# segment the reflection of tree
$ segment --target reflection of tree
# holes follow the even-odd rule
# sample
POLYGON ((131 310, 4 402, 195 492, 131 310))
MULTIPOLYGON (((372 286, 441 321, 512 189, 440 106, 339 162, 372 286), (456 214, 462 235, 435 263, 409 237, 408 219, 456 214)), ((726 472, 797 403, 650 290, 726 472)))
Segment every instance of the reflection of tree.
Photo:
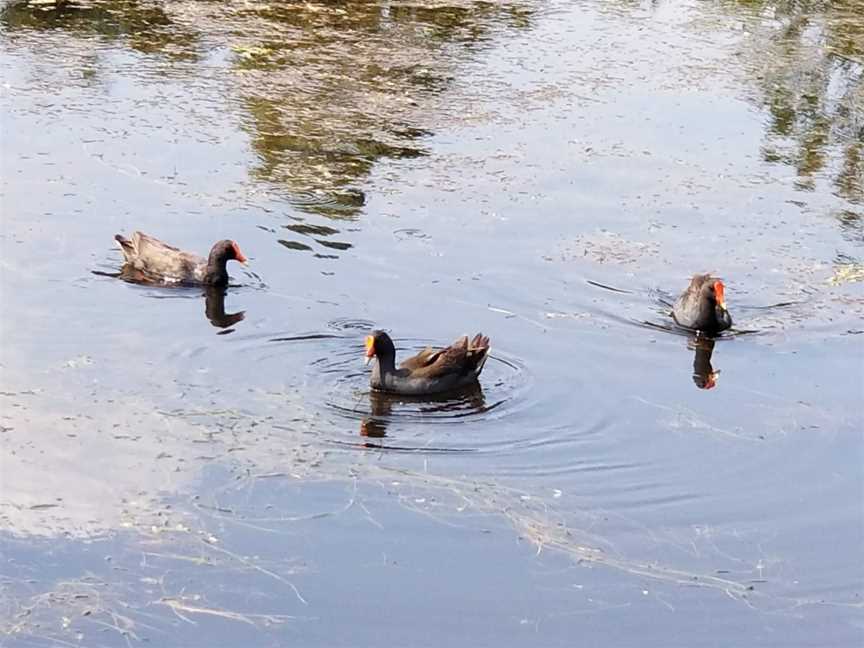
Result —
POLYGON ((241 41, 233 44, 238 89, 249 117, 246 126, 259 159, 253 175, 288 190, 298 207, 330 216, 351 217, 363 206, 364 195, 357 185, 367 176, 377 159, 415 157, 425 154, 417 139, 428 134, 428 112, 433 98, 450 85, 460 61, 499 27, 524 26, 526 14, 513 5, 505 6, 490 3, 454 2, 446 6, 392 6, 387 2, 326 3, 306 1, 223 8, 240 27, 241 41))
POLYGON ((378 160, 416 157, 425 154, 419 140, 430 133, 430 113, 440 107, 436 100, 458 74, 458 68, 497 31, 527 27, 531 13, 516 2, 502 4, 461 0, 404 5, 390 0, 261 2, 207 2, 184 0, 169 3, 128 0, 22 0, 6 5, 0 14, 0 22, 9 34, 24 30, 63 30, 71 35, 119 40, 138 52, 199 61, 207 50, 228 52, 230 93, 237 97, 257 160, 251 176, 283 190, 300 209, 333 217, 351 218, 366 202, 360 185, 378 160))
POLYGON ((196 32, 185 30, 173 22, 160 4, 133 0, 94 0, 75 2, 68 0, 56 0, 52 2, 38 2, 23 0, 7 3, 0 11, 0 24, 10 33, 20 30, 64 30, 72 34, 84 36, 96 35, 108 39, 123 39, 132 49, 145 54, 159 53, 174 59, 198 60, 196 32))
POLYGON ((839 195, 854 203, 864 203, 864 143, 864 8, 859 0, 735 0, 725 6, 737 10, 743 6, 757 11, 760 18, 753 29, 748 60, 762 90, 762 100, 772 115, 762 154, 767 161, 787 163, 796 169, 800 188, 811 189, 819 173, 829 175, 839 195))

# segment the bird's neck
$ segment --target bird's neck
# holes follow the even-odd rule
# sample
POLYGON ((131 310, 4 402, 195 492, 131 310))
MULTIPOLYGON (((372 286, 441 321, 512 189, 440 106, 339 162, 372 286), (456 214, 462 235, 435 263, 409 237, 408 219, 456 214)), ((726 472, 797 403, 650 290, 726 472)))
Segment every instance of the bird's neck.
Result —
POLYGON ((226 267, 227 263, 227 258, 211 254, 208 260, 207 266, 204 279, 205 283, 216 286, 223 286, 228 284, 228 275, 226 267))
POLYGON ((395 355, 376 355, 374 359, 373 373, 372 375, 373 381, 379 381, 386 375, 395 372, 395 355))

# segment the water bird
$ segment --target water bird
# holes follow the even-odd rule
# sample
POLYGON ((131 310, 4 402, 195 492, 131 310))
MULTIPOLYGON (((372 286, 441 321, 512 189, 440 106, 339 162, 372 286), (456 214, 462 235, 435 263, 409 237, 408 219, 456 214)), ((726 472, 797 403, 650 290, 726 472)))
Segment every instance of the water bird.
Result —
POLYGON ((396 351, 392 339, 385 331, 375 330, 365 338, 365 353, 366 363, 374 362, 370 379, 370 386, 376 390, 407 395, 422 396, 457 390, 476 384, 490 351, 489 338, 479 333, 469 340, 467 335, 459 338, 450 346, 439 349, 428 347, 417 354, 403 361, 397 369, 395 362, 396 351))
POLYGON ((713 277, 709 274, 696 274, 692 278, 688 287, 678 298, 674 304, 672 312, 673 318, 678 325, 708 334, 716 334, 731 327, 732 319, 726 307, 725 298, 725 286, 721 280, 713 277))
POLYGON ((228 260, 235 260, 245 265, 247 261, 236 242, 229 240, 221 240, 214 244, 207 259, 192 253, 180 250, 144 233, 135 231, 130 240, 119 234, 114 237, 124 256, 125 262, 124 269, 131 270, 141 274, 149 281, 157 281, 162 283, 201 284, 213 286, 227 286, 229 278, 226 267, 228 260))

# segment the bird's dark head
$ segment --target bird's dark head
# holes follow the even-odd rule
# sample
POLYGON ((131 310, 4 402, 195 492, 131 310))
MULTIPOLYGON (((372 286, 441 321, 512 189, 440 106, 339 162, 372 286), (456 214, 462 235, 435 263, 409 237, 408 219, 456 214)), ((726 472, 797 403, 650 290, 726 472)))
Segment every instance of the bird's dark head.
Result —
POLYGON ((720 331, 730 328, 732 324, 732 319, 726 305, 725 296, 725 286, 722 280, 710 278, 703 287, 703 291, 709 303, 713 306, 715 318, 717 322, 717 330, 720 331))
POLYGON ((392 340, 388 334, 381 330, 373 330, 365 339, 365 356, 367 364, 374 357, 382 358, 395 356, 395 347, 392 340))
POLYGON ((700 292, 703 298, 708 301, 711 305, 726 311, 725 292, 725 286, 722 280, 705 275, 700 290, 700 292))
POLYGON ((247 259, 240 249, 239 245, 235 241, 229 240, 221 240, 214 244, 211 250, 209 260, 212 262, 235 260, 243 264, 247 264, 247 259))

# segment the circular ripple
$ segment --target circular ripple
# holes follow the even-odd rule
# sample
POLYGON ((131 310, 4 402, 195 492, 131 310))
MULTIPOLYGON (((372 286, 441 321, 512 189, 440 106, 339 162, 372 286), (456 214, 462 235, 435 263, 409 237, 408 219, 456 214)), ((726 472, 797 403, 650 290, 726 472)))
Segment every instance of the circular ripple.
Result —
MULTIPOLYGON (((379 428, 403 424, 451 423, 468 419, 473 421, 498 419, 519 410, 527 404, 526 396, 532 380, 519 360, 497 352, 491 354, 480 377, 480 386, 451 394, 423 397, 410 397, 376 392, 369 387, 369 369, 363 365, 364 349, 361 343, 352 343, 312 362, 312 368, 324 384, 320 390, 322 407, 343 419, 368 423, 373 419, 379 428)), ((396 342, 399 356, 406 357, 429 346, 420 340, 402 340, 396 342)))
POLYGON ((374 322, 358 318, 349 318, 337 318, 327 323, 327 328, 331 330, 340 331, 354 331, 358 330, 363 331, 370 331, 375 327, 374 322))
MULTIPOLYGON (((242 375, 242 391, 231 397, 232 402, 241 401, 250 412, 262 407, 282 426, 306 434, 329 447, 336 444, 351 449, 373 449, 399 453, 423 453, 484 456, 485 470, 495 473, 565 472, 584 469, 584 444, 596 442, 610 422, 601 410, 582 407, 575 395, 591 389, 577 374, 533 373, 522 360, 494 347, 476 389, 424 398, 382 394, 369 387, 370 368, 364 365, 363 335, 373 327, 373 323, 348 316, 330 322, 320 330, 244 333, 236 338, 206 376, 190 376, 203 384, 215 375, 237 375, 238 368, 249 367, 242 375)), ((405 358, 430 345, 426 339, 396 339, 398 358, 405 358)))
POLYGON ((403 228, 401 229, 394 230, 393 234, 398 240, 403 241, 408 239, 423 240, 428 240, 432 238, 420 229, 414 228, 403 228))

